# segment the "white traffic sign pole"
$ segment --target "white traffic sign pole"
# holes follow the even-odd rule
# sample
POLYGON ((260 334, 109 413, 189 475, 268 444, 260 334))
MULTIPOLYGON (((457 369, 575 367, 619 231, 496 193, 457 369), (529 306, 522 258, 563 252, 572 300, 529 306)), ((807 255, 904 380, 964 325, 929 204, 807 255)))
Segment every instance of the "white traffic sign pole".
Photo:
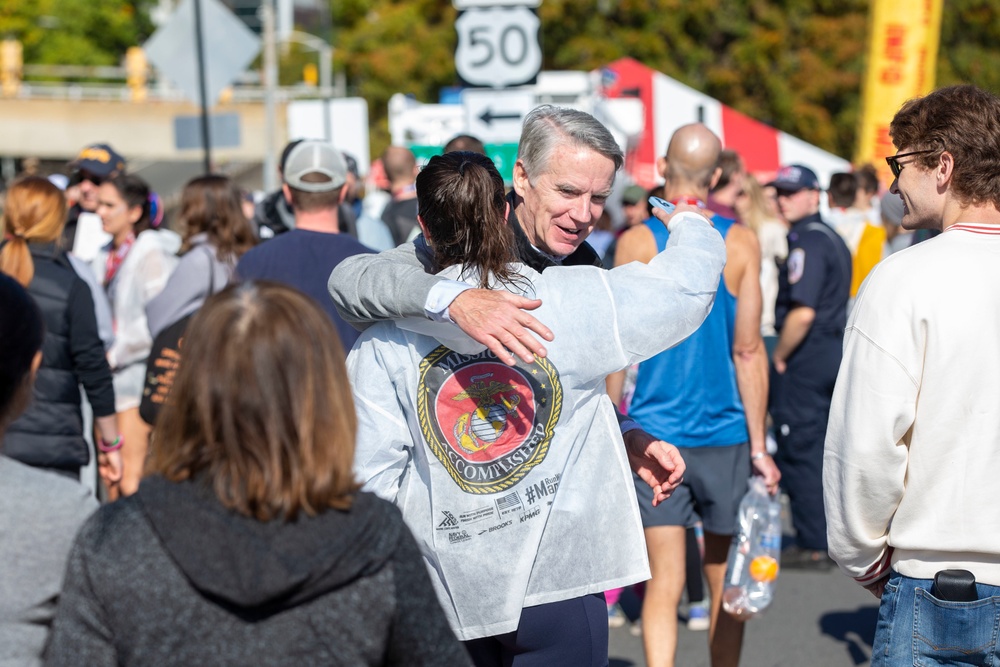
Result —
POLYGON ((279 187, 276 176, 277 168, 275 147, 276 139, 276 113, 277 59, 275 39, 275 20, 272 0, 263 0, 261 9, 264 43, 265 127, 265 157, 263 171, 263 180, 265 192, 272 192, 279 187))

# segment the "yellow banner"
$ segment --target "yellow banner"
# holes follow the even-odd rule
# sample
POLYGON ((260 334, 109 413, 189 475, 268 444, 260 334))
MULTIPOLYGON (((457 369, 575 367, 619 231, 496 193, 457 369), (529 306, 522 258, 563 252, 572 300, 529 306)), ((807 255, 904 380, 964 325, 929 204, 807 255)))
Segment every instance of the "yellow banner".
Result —
POLYGON ((884 158, 895 153, 888 131, 891 118, 907 100, 930 92, 934 86, 941 22, 942 0, 873 0, 869 20, 868 55, 862 102, 862 110, 857 152, 855 158, 856 164, 873 163, 884 185, 891 183, 892 177, 884 158))

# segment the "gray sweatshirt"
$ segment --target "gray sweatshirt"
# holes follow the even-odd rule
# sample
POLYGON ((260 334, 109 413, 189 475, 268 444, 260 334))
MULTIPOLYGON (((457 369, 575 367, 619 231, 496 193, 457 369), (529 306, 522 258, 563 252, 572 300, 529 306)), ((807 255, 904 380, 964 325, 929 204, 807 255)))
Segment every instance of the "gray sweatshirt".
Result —
MULTIPOLYGON (((650 578, 628 461, 613 408, 604 391, 604 377, 681 342, 699 327, 712 306, 726 256, 723 238, 697 214, 676 216, 668 247, 648 264, 634 263, 609 271, 590 266, 552 267, 542 274, 521 265, 527 294, 540 298, 543 304, 534 314, 556 334, 546 359, 509 368, 452 325, 416 319, 374 325, 363 334, 347 359, 359 418, 355 468, 368 489, 397 504, 417 539, 443 607, 459 639, 467 640, 516 630, 522 608, 595 593, 650 578)), ((457 280, 462 267, 452 267, 441 275, 457 280)))
POLYGON ((41 658, 63 584, 68 556, 75 536, 81 525, 97 508, 97 502, 84 486, 65 477, 29 467, 4 456, 0 456, 0 594, 0 665, 26 667, 42 664, 41 658))

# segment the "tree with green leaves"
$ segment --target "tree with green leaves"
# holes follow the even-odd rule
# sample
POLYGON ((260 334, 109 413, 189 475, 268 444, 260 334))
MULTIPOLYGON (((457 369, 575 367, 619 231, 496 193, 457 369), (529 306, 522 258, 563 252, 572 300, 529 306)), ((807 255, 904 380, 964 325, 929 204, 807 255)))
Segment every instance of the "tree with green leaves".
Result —
POLYGON ((148 11, 154 0, 30 0, 0 0, 0 36, 21 40, 24 62, 34 64, 119 65, 128 47, 140 44, 154 31, 148 11))

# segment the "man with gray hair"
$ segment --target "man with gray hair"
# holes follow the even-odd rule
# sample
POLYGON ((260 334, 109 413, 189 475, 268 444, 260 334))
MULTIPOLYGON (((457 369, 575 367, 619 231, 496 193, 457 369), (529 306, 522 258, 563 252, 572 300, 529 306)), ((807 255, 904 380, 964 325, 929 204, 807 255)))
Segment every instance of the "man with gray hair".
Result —
MULTIPOLYGON (((539 272, 554 266, 602 265, 600 259, 585 241, 599 219, 613 187, 616 172, 623 164, 623 153, 608 130, 588 113, 545 105, 532 110, 525 119, 513 173, 513 190, 508 196, 508 222, 514 234, 518 259, 539 272)), ((374 256, 348 258, 330 276, 329 289, 343 319, 361 327, 378 320, 416 318, 453 322, 472 338, 487 347, 500 361, 513 365, 517 356, 527 363, 546 354, 544 346, 531 332, 552 341, 551 331, 526 311, 539 307, 542 302, 499 290, 483 290, 433 275, 429 248, 421 236, 415 242, 374 256)), ((645 433, 632 420, 619 419, 631 468, 652 488, 652 503, 658 504, 667 498, 681 480, 685 466, 676 448, 645 433)), ((678 317, 694 317, 699 324, 707 312, 678 313, 678 317)), ((685 243, 678 238, 677 249, 682 251, 685 243)))

